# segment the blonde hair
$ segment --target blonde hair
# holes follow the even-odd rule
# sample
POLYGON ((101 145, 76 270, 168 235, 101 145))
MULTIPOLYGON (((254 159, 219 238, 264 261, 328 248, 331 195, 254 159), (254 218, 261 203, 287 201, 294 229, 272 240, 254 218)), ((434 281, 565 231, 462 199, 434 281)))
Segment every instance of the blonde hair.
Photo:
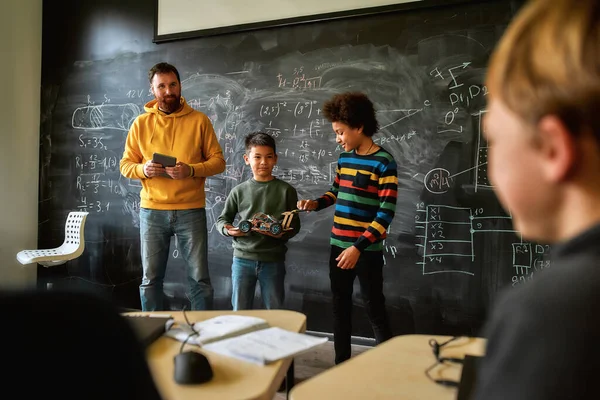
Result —
POLYGON ((514 113, 533 126, 545 115, 557 115, 574 135, 585 129, 591 129, 600 141, 600 0, 530 0, 510 24, 492 55, 488 71, 487 84, 491 97, 499 99, 514 113))

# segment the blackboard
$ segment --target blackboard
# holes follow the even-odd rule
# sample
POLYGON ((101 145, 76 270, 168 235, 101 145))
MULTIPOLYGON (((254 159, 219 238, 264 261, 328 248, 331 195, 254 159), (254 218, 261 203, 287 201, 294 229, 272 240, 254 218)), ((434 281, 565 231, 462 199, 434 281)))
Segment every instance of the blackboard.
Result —
MULTIPOLYGON (((139 183, 120 176, 118 167, 129 126, 151 97, 146 72, 156 62, 169 61, 178 67, 182 80, 182 93, 191 106, 207 114, 213 123, 228 162, 225 173, 207 179, 210 272, 215 289, 215 306, 230 309, 232 243, 213 228, 229 190, 252 175, 242 161, 244 135, 259 129, 276 137, 279 159, 275 174, 296 187, 300 198, 315 198, 329 189, 339 152, 329 123, 322 118, 320 106, 335 93, 350 90, 364 91, 374 101, 381 128, 374 140, 393 154, 399 166, 399 196, 396 214, 385 242, 385 290, 394 333, 478 334, 490 303, 501 288, 523 283, 547 266, 547 247, 523 241, 495 197, 486 173, 487 145, 481 134, 487 91, 483 83, 489 55, 521 3, 516 1, 423 2, 413 9, 365 17, 349 18, 151 45, 153 16, 143 1, 138 8, 112 1, 89 8, 77 15, 118 15, 124 28, 148 31, 147 43, 132 43, 125 34, 103 44, 101 35, 80 22, 75 33, 51 20, 53 13, 45 10, 44 63, 40 168, 40 246, 51 247, 61 242, 65 216, 71 210, 88 210, 85 253, 62 269, 40 270, 40 281, 53 280, 56 285, 76 285, 106 293, 123 307, 139 307, 138 288, 141 278, 139 235, 139 183), (53 46, 61 46, 57 56, 49 53, 53 46), (64 44, 56 44, 60 36, 71 38, 64 44), (101 54, 88 49, 94 44, 101 54)), ((302 231, 290 242, 287 260, 286 307, 307 313, 309 331, 332 332, 328 268, 329 237, 334 207, 318 213, 302 214, 302 231)), ((186 304, 184 267, 173 240, 165 288, 170 309, 180 309, 186 304)), ((355 336, 373 337, 356 288, 355 336)))

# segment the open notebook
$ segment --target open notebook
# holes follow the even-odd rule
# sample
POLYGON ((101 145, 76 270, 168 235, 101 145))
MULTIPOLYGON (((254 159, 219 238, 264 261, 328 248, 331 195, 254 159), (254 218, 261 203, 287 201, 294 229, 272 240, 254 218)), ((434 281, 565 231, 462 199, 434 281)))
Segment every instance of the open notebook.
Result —
POLYGON ((202 321, 193 323, 193 328, 184 324, 179 324, 167 331, 166 335, 180 341, 186 341, 187 343, 202 346, 212 342, 240 335, 257 330, 265 329, 269 327, 267 321, 261 318, 251 316, 233 315, 225 314, 202 321))

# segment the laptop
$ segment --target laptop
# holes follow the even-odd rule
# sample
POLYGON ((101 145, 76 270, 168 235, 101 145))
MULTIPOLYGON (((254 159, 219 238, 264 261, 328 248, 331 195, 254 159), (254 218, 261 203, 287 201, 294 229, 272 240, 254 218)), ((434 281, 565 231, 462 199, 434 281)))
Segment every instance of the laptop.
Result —
POLYGON ((474 394, 474 388, 476 380, 477 374, 477 370, 478 364, 482 356, 465 355, 463 362, 463 366, 459 383, 457 394, 457 400, 470 400, 474 394))
POLYGON ((167 323, 173 319, 170 315, 145 316, 139 315, 128 315, 126 314, 122 316, 128 321, 139 341, 140 341, 144 348, 148 347, 165 333, 167 329, 167 323))

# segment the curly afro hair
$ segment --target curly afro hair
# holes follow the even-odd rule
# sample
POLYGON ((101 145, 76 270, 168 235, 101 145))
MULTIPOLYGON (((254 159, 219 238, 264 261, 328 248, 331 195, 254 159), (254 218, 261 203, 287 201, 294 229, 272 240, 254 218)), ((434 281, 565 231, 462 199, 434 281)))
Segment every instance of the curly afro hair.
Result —
POLYGON ((325 102, 323 108, 323 115, 331 122, 338 122, 343 123, 355 129, 362 127, 364 136, 372 136, 379 130, 379 124, 375 115, 375 110, 372 102, 365 94, 358 92, 347 92, 334 95, 331 99, 325 102))

